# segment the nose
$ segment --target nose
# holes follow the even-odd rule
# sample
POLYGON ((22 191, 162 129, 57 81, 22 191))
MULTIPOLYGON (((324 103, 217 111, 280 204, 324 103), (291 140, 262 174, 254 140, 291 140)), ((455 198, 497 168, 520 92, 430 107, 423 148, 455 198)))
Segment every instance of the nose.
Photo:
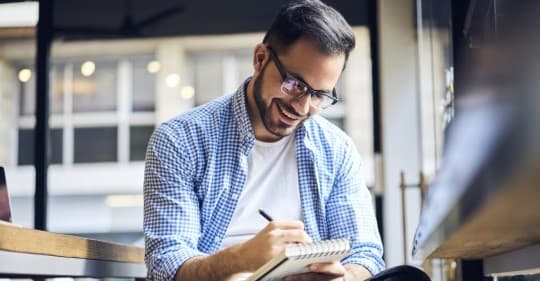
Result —
POLYGON ((293 98, 291 104, 291 105, 295 110, 296 112, 302 116, 306 116, 309 113, 311 100, 311 94, 308 93, 298 98, 293 98))

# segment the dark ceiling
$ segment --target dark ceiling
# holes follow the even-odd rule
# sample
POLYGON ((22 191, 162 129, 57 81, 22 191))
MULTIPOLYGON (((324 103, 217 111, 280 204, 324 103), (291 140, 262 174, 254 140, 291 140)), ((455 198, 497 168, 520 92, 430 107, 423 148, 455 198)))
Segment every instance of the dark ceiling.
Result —
MULTIPOLYGON (((285 0, 260 1, 238 0, 220 1, 194 0, 61 0, 54 0, 54 25, 58 30, 54 35, 68 39, 154 37, 184 35, 221 34, 263 31, 268 28, 279 7, 285 0)), ((334 0, 324 2, 334 7, 341 12, 351 25, 365 25, 367 21, 367 0, 334 0)), ((4 1, 0 2, 18 2, 16 1, 4 1)))

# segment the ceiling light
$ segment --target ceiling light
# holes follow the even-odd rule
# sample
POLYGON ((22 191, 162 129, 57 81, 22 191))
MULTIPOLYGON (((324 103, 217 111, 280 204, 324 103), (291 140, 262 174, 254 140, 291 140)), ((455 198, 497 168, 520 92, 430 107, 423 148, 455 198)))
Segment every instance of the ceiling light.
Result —
POLYGON ((18 74, 18 78, 20 82, 24 83, 28 82, 31 78, 32 77, 32 73, 30 69, 24 68, 25 69, 21 69, 18 74))
POLYGON ((165 80, 167 86, 171 88, 173 88, 179 85, 180 81, 180 77, 178 74, 174 73, 167 75, 167 76, 165 80))
POLYGON ((147 68, 146 68, 149 73, 155 73, 159 72, 160 68, 160 62, 156 60, 152 60, 147 64, 147 68))
POLYGON ((181 90, 181 94, 182 98, 186 99, 190 99, 194 97, 195 92, 194 88, 190 86, 183 86, 181 90))
POLYGON ((86 77, 88 77, 92 75, 95 71, 95 63, 91 61, 85 61, 81 66, 81 73, 86 77))

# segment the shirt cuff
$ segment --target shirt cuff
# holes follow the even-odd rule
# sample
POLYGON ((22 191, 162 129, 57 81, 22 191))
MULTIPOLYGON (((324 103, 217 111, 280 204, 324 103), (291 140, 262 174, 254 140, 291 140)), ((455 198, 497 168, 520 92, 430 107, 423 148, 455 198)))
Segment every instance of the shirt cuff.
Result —
POLYGON ((377 256, 376 258, 375 256, 371 258, 363 257, 349 257, 343 260, 342 263, 345 264, 356 264, 362 266, 368 270, 371 274, 372 276, 375 275, 385 269, 385 265, 381 258, 377 256))
POLYGON ((189 259, 198 256, 206 256, 206 254, 202 252, 196 250, 190 249, 185 249, 173 252, 156 257, 154 259, 149 265, 148 271, 147 278, 148 280, 163 281, 170 281, 174 280, 175 275, 182 265, 189 259))

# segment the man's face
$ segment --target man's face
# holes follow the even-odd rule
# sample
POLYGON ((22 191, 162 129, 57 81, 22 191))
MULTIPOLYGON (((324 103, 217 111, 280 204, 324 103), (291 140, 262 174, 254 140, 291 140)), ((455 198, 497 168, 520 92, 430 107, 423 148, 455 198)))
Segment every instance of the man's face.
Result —
MULTIPOLYGON (((268 141, 277 140, 292 133, 298 126, 312 115, 321 110, 311 104, 312 95, 307 94, 299 98, 292 97, 282 91, 282 85, 283 79, 275 61, 268 54, 265 62, 260 71, 255 73, 253 88, 254 99, 261 122, 255 124, 255 126, 264 126, 264 128, 255 128, 257 138, 257 131, 265 131, 263 139, 268 141)), ((281 64, 282 70, 304 82, 314 89, 327 91, 331 93, 342 71, 344 60, 344 54, 331 56, 323 54, 315 47, 311 41, 304 39, 300 39, 290 47, 286 53, 279 54, 277 59, 281 64)), ((262 51, 269 52, 268 48, 262 51)))

